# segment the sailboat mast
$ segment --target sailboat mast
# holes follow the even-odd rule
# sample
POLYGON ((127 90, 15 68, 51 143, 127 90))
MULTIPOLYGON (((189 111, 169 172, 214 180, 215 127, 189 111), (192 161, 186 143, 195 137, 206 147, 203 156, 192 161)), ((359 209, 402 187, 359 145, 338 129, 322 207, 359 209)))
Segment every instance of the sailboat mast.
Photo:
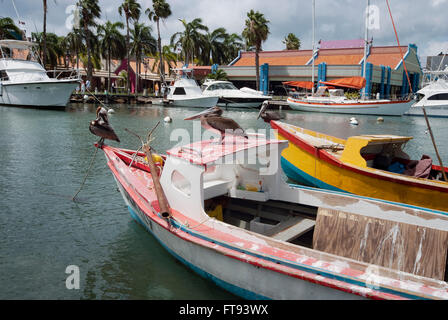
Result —
MULTIPOLYGON (((367 6, 365 12, 366 12, 365 21, 365 34, 364 49, 363 68, 363 77, 366 78, 367 55, 368 41, 368 28, 369 14, 370 0, 367 0, 367 6)), ((363 90, 362 97, 364 100, 366 97, 366 93, 367 89, 366 86, 363 90)))
POLYGON ((315 79, 315 35, 315 0, 313 0, 312 3, 312 81, 313 85, 312 90, 312 95, 314 95, 315 91, 314 83, 315 79))

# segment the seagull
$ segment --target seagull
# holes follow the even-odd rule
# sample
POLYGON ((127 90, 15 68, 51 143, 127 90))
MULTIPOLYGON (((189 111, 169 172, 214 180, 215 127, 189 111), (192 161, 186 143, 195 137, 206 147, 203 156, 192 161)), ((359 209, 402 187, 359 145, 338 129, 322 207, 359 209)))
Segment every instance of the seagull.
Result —
POLYGON ((267 111, 265 110, 269 107, 269 103, 266 101, 264 101, 261 106, 260 111, 257 117, 258 120, 261 117, 265 122, 270 123, 271 120, 279 120, 284 118, 282 115, 277 112, 273 111, 267 111))
POLYGON ((112 127, 110 126, 108 118, 108 113, 106 109, 102 107, 98 107, 96 112, 97 118, 90 122, 89 129, 91 133, 101 138, 99 142, 100 147, 102 145, 105 139, 113 140, 119 142, 121 142, 112 127))
POLYGON ((183 119, 188 120, 200 119, 202 127, 213 132, 221 134, 221 142, 223 141, 226 134, 230 134, 236 136, 244 137, 248 139, 247 135, 237 122, 230 118, 222 117, 223 111, 220 107, 215 106, 190 117, 183 119))

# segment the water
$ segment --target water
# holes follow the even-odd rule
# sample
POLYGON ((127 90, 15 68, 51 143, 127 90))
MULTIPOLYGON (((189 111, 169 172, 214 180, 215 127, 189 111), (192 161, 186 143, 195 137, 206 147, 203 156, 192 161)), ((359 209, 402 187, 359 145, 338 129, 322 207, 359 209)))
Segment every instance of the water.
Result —
MULTIPOLYGON (((236 299, 232 295, 198 276, 171 257, 156 240, 131 218, 100 150, 77 202, 70 201, 82 182, 95 150, 92 144, 98 139, 88 131, 89 122, 95 118, 95 105, 72 105, 65 111, 53 111, 0 107, 0 299, 236 299), (66 268, 69 264, 79 266, 81 277, 80 290, 66 289, 66 268)), ((430 155, 437 162, 424 118, 414 117, 384 117, 384 123, 378 123, 375 116, 357 116, 359 126, 349 125, 349 115, 313 114, 284 110, 287 122, 343 138, 359 134, 392 134, 415 136, 405 150, 414 158, 419 159, 423 153, 430 155)), ((110 116, 111 123, 121 140, 121 147, 138 148, 139 141, 123 129, 128 128, 143 135, 159 121, 169 115, 174 121, 168 124, 162 122, 156 132, 156 139, 152 144, 158 152, 162 152, 178 143, 169 139, 172 129, 185 128, 191 132, 194 123, 182 119, 195 113, 198 109, 167 108, 156 106, 139 106, 115 105, 116 113, 110 116)), ((448 127, 445 119, 430 119, 441 157, 448 163, 448 127)), ((228 110, 225 115, 234 119, 244 128, 268 128, 264 122, 255 119, 258 112, 228 110)))

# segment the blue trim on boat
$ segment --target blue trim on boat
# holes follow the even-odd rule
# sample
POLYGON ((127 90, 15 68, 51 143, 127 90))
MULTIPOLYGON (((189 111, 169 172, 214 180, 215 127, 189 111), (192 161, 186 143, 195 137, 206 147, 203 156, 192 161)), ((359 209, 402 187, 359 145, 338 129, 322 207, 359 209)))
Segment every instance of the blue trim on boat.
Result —
POLYGON ((263 296, 233 285, 220 279, 190 263, 178 255, 164 244, 152 231, 138 216, 130 206, 127 207, 131 215, 131 217, 144 227, 167 251, 177 259, 202 277, 210 280, 223 289, 230 292, 235 295, 249 300, 271 300, 268 298, 263 296))
POLYGON ((287 177, 291 179, 300 184, 303 184, 307 186, 318 188, 335 191, 347 193, 346 191, 340 189, 326 183, 310 175, 296 167, 282 156, 281 159, 281 165, 283 170, 287 177))
MULTIPOLYGON (((367 283, 345 276, 339 275, 317 267, 310 266, 295 262, 280 260, 278 258, 260 254, 241 248, 230 245, 230 244, 213 239, 196 232, 180 224, 176 220, 171 220, 172 226, 177 228, 186 233, 199 239, 214 243, 225 248, 226 248, 261 259, 310 273, 320 275, 327 278, 359 286, 364 288, 367 287, 367 283)), ((216 277, 193 265, 179 256, 164 244, 152 231, 146 224, 144 224, 132 208, 128 206, 131 215, 136 221, 144 226, 146 230, 152 234, 167 251, 180 261, 203 277, 210 279, 220 287, 236 295, 246 299, 251 299, 268 300, 268 298, 249 291, 245 289, 238 287, 223 281, 216 277)), ((395 289, 380 287, 375 289, 376 291, 386 293, 397 295, 409 299, 425 299, 420 296, 393 290, 395 289)))

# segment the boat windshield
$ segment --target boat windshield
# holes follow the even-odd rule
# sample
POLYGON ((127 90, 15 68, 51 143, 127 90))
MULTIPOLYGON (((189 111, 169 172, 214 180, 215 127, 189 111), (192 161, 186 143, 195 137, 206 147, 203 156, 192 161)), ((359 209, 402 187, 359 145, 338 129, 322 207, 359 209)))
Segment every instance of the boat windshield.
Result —
POLYGON ((232 83, 228 82, 224 82, 220 83, 216 83, 211 85, 206 89, 210 91, 219 90, 238 90, 232 83))

